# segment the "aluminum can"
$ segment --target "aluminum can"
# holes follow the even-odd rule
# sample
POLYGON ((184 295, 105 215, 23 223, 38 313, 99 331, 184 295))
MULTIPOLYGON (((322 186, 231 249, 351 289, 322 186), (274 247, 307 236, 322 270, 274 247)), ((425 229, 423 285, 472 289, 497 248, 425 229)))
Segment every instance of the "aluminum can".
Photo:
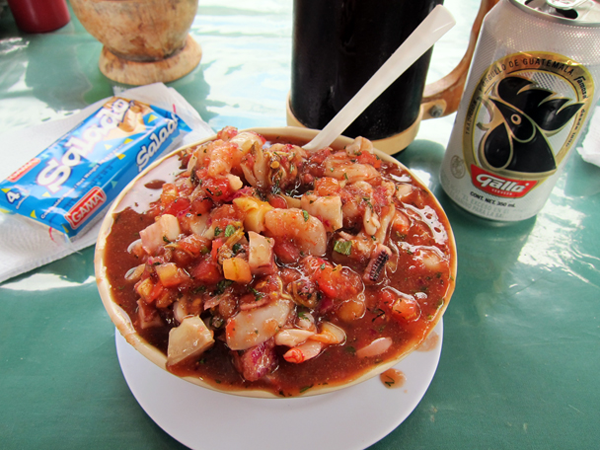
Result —
POLYGON ((600 90, 600 4, 596 0, 501 0, 485 17, 465 89, 442 165, 440 179, 443 188, 450 198, 463 208, 478 216, 497 221, 519 221, 535 216, 543 207, 596 104, 600 90))

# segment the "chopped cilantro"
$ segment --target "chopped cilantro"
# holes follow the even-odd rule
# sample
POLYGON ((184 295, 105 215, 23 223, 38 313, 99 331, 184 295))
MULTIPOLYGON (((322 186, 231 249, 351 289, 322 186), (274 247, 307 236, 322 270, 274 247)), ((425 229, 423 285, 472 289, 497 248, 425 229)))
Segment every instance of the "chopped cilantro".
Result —
POLYGON ((225 289, 233 284, 233 282, 234 281, 225 279, 218 282, 216 292, 215 290, 214 295, 218 295, 223 293, 225 289))
POLYGON ((309 214, 306 210, 302 210, 303 218, 304 216, 304 220, 306 223, 309 219, 309 214))
POLYGON ((222 231, 219 226, 215 227, 214 234, 215 237, 221 234, 222 231))
POLYGON ((192 290, 192 294, 196 294, 203 293, 206 291, 206 287, 202 285, 195 287, 192 290))
POLYGON ((352 241, 347 241, 339 240, 335 242, 333 250, 337 252, 338 253, 343 254, 347 256, 350 255, 352 247, 352 241))
POLYGON ((235 233, 236 229, 233 225, 229 224, 226 226, 225 233, 225 237, 229 237, 235 233))
POLYGON ((257 291, 255 288, 251 288, 252 293, 255 295, 255 301, 257 301, 259 300, 266 295, 265 293, 257 291))

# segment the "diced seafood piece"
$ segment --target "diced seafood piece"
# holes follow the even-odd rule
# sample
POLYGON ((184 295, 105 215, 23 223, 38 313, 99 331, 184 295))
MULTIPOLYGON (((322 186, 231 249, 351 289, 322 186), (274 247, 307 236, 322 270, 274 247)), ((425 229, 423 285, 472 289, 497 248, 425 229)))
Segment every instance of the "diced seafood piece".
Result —
POLYGON ((163 326, 163 322, 155 307, 153 305, 149 305, 143 300, 141 299, 137 301, 138 307, 138 316, 140 323, 141 329, 146 329, 154 327, 158 327, 163 326))
POLYGON ((363 227, 366 234, 373 236, 375 236, 377 232, 381 225, 378 215, 374 212, 372 207, 367 207, 364 212, 363 219, 363 227))
POLYGON ((283 355, 284 359, 288 362, 297 364, 313 358, 319 355, 319 354, 325 345, 321 342, 312 340, 309 340, 296 347, 291 348, 283 355))
POLYGON ((372 254, 369 262, 364 272, 363 277, 363 281, 370 283, 375 283, 379 280, 385 266, 392 254, 391 250, 386 246, 378 243, 372 254))
POLYGON ((294 208, 288 209, 274 209, 265 213, 265 226, 272 237, 279 238, 290 239, 298 246, 299 250, 305 254, 320 256, 325 254, 327 243, 327 236, 325 228, 321 221, 306 211, 294 208))
POLYGON ((344 330, 340 327, 330 322, 326 321, 321 323, 320 328, 321 328, 320 332, 310 337, 311 340, 317 341, 328 345, 339 344, 343 343, 346 339, 346 334, 344 330))
POLYGON ((141 264, 128 270, 124 278, 128 281, 135 281, 139 280, 146 267, 145 264, 141 264))
POLYGON ((306 341, 310 337, 315 335, 315 332, 307 330, 292 328, 294 329, 284 329, 278 332, 275 337, 275 341, 276 345, 281 345, 289 347, 295 347, 306 341))
POLYGON ((343 218, 341 197, 338 195, 324 196, 320 197, 313 194, 304 194, 301 199, 301 207, 308 212, 308 213, 322 221, 327 231, 332 232, 337 230, 343 227, 343 218))
POLYGON ((143 247, 141 239, 137 239, 130 244, 127 249, 127 253, 134 255, 139 258, 141 258, 145 255, 145 251, 143 247))
POLYGON ((389 349, 392 344, 392 339, 389 337, 382 337, 374 340, 370 343, 356 351, 356 356, 360 358, 378 356, 384 353, 389 349))
POLYGON ((273 251, 274 241, 259 234, 252 231, 248 231, 249 243, 249 251, 248 264, 249 262, 251 272, 256 275, 262 275, 274 273, 277 269, 275 265, 273 251))
POLYGON ((389 207, 383 207, 379 227, 375 234, 375 237, 378 242, 384 242, 387 236, 387 233, 391 223, 395 216, 396 211, 395 207, 392 203, 389 207))
POLYGON ((237 144, 240 149, 245 153, 249 151, 252 147, 255 144, 261 147, 266 143, 265 139, 261 136, 254 132, 248 131, 244 131, 238 133, 233 137, 229 139, 229 143, 230 142, 237 144))
POLYGON ((231 174, 227 174, 226 176, 233 191, 237 191, 241 189, 243 186, 243 182, 238 176, 231 174))
POLYGON ((244 350, 264 342, 272 337, 279 331, 286 321, 290 313, 292 306, 292 301, 285 299, 279 299, 274 302, 263 307, 244 311, 241 311, 227 322, 226 329, 226 339, 228 347, 233 350, 244 350))
POLYGON ((277 356, 275 352, 273 340, 269 340, 250 348, 242 352, 233 352, 234 365, 243 378, 248 381, 256 381, 272 372, 277 366, 277 356))
POLYGON ((317 331, 314 317, 311 313, 302 311, 297 314, 296 324, 299 328, 310 331, 315 332, 317 331))
POLYGON ((350 184, 360 181, 368 181, 377 179, 381 177, 378 171, 371 165, 355 163, 348 161, 346 157, 342 158, 337 158, 333 155, 325 160, 325 167, 327 175, 341 181, 345 181, 350 184))
POLYGON ((236 157, 234 154, 240 151, 237 146, 226 142, 215 141, 208 146, 208 154, 209 158, 208 171, 208 176, 213 177, 229 174, 235 162, 236 157))
POLYGON ((170 330, 169 335, 167 355, 167 366, 176 364, 188 358, 196 357, 214 344, 213 331, 208 328, 202 319, 199 316, 185 317, 179 326, 170 330))
POLYGON ((175 216, 169 214, 165 214, 160 217, 160 219, 139 232, 143 248, 150 255, 154 255, 157 249, 171 242, 176 240, 180 233, 181 233, 178 220, 175 216))

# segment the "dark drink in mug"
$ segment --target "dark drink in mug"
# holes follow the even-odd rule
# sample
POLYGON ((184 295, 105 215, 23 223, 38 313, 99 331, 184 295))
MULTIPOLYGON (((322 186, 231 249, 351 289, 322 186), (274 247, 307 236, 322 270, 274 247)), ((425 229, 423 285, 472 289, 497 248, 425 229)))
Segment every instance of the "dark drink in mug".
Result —
MULTIPOLYGON (((437 5, 444 2, 436 0, 415 1, 381 0, 294 0, 293 56, 292 61, 292 85, 290 99, 290 111, 302 125, 310 128, 321 129, 333 118, 437 5)), ((344 134, 350 137, 363 136, 373 140, 385 139, 404 131, 418 123, 421 102, 431 55, 431 50, 423 56, 397 80, 349 126, 344 134)))

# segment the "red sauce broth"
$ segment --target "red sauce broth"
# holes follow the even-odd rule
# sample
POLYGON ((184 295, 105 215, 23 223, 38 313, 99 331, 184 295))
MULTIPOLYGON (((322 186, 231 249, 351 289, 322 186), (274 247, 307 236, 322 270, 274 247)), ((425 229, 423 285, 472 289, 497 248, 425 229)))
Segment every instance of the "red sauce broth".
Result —
POLYGON ((387 388, 392 389, 403 387, 406 381, 406 377, 404 373, 398 369, 390 368, 379 375, 380 380, 387 388))
MULTIPOLYGON (((264 389, 284 397, 298 395, 313 387, 336 385, 354 380, 370 369, 414 348, 423 341, 445 308, 445 298, 454 283, 449 270, 453 256, 447 239, 442 242, 429 231, 430 226, 421 221, 413 214, 411 227, 406 234, 395 236, 389 232, 386 241, 397 253, 397 269, 384 271, 382 279, 375 284, 364 284, 366 312, 361 319, 348 322, 341 320, 334 307, 317 318, 326 320, 343 328, 348 339, 342 344, 329 346, 316 357, 299 364, 289 363, 281 357, 287 347, 276 347, 278 366, 273 372, 256 381, 247 381, 238 373, 232 361, 231 353, 224 341, 215 335, 215 344, 198 357, 170 367, 170 371, 176 375, 197 377, 221 390, 234 389, 264 389), (419 319, 410 321, 399 319, 381 300, 382 288, 388 285, 405 294, 427 293, 416 297, 420 310, 419 319), (445 255, 444 270, 432 273, 421 264, 416 264, 412 252, 401 250, 400 241, 412 245, 436 247, 445 255), (391 337, 393 343, 383 355, 360 358, 356 356, 356 350, 383 336, 391 337)), ((131 268, 140 264, 140 260, 126 249, 139 238, 139 232, 155 221, 156 210, 138 213, 129 208, 115 214, 112 229, 106 244, 105 259, 107 275, 115 302, 127 312, 140 336, 166 354, 169 330, 178 324, 169 308, 157 310, 163 320, 163 326, 142 329, 138 315, 138 295, 134 288, 136 281, 127 281, 124 276, 131 268)), ((447 219, 426 190, 411 181, 416 193, 410 197, 411 207, 423 210, 427 208, 434 212, 434 227, 451 233, 447 219)), ((379 169, 384 176, 412 180, 410 174, 398 166, 384 161, 379 169)), ((332 261, 333 251, 332 233, 328 233, 329 242, 324 260, 332 261)), ((279 268, 295 268, 297 264, 284 264, 277 262, 279 268)), ((269 142, 282 142, 278 136, 266 136, 269 142)), ((234 292, 245 293, 243 288, 236 289, 234 283, 234 292)), ((396 208, 402 208, 401 202, 396 201, 396 208)), ((147 187, 157 188, 158 182, 147 187)), ((197 285, 184 288, 195 289, 197 285)), ((347 262, 348 267, 352 267, 352 262, 347 262)), ((327 299, 321 298, 321 304, 327 299)))

